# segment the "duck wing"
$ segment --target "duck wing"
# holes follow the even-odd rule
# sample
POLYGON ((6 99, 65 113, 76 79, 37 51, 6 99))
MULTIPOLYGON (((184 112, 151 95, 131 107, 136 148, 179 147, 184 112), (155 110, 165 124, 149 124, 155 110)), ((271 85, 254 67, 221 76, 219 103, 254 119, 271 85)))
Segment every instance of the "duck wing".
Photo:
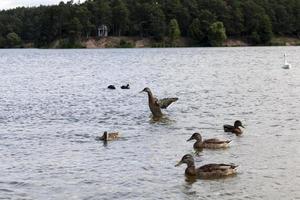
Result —
POLYGON ((161 107, 159 108, 165 109, 171 104, 174 102, 175 102, 179 99, 177 98, 163 98, 165 99, 160 99, 158 102, 159 106, 161 107))
POLYGON ((202 142, 206 143, 219 144, 225 143, 229 143, 232 141, 230 140, 220 140, 216 138, 211 138, 213 139, 207 139, 202 142))
POLYGON ((160 107, 160 101, 155 97, 153 98, 154 102, 154 105, 160 107))
POLYGON ((204 172, 210 172, 218 170, 223 170, 221 171, 225 170, 223 171, 230 169, 234 169, 239 166, 228 164, 208 164, 203 166, 202 166, 199 168, 198 169, 199 171, 204 172))
POLYGON ((231 132, 234 128, 234 126, 230 125, 224 125, 223 127, 225 132, 231 132))

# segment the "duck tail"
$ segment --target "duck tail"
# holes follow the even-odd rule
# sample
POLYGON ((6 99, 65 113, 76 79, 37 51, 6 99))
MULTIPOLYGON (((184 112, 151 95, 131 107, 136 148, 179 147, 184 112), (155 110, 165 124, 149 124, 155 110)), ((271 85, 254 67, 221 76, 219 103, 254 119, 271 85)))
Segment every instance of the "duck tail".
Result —
POLYGON ((232 165, 230 166, 234 169, 240 166, 238 165, 232 165))

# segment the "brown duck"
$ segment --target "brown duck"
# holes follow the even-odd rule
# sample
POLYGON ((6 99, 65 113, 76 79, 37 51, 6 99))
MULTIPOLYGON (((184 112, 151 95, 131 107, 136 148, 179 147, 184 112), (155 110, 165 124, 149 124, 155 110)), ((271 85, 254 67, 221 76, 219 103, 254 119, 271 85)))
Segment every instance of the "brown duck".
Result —
POLYGON ((220 140, 216 138, 209 139, 203 140, 202 141, 202 137, 199 133, 195 133, 186 141, 196 140, 196 141, 193 146, 195 150, 196 149, 197 150, 205 148, 212 149, 218 149, 225 148, 229 147, 230 140, 220 140))
POLYGON ((105 131, 101 137, 97 136, 99 137, 96 137, 96 140, 101 140, 106 142, 109 141, 117 140, 119 138, 119 134, 118 132, 110 133, 109 133, 105 131))
POLYGON ((202 166, 198 168, 195 167, 194 159, 192 155, 188 154, 186 154, 186 155, 182 157, 181 161, 177 162, 179 163, 174 166, 179 166, 184 163, 188 165, 185 171, 185 175, 188 176, 192 176, 204 179, 215 178, 221 178, 232 175, 236 174, 236 169, 238 166, 231 164, 207 164, 202 166))
POLYGON ((225 132, 230 132, 236 134, 238 136, 242 134, 243 132, 240 128, 240 127, 245 128, 242 124, 242 122, 238 120, 236 122, 235 120, 234 126, 230 125, 223 125, 224 131, 225 132))
POLYGON ((154 117, 162 117, 163 114, 162 113, 161 109, 166 109, 169 105, 178 100, 178 98, 166 98, 159 100, 156 98, 155 98, 150 89, 146 87, 140 92, 146 92, 148 95, 148 101, 150 110, 152 113, 154 117))

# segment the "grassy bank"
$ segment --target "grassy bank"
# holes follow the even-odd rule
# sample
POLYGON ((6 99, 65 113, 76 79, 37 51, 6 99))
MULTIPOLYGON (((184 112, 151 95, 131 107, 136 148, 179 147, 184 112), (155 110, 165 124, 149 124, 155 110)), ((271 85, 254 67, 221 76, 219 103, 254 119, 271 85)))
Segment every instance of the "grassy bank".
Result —
MULTIPOLYGON (((192 47, 203 47, 195 41, 190 38, 184 37, 179 38, 176 42, 170 43, 167 38, 165 41, 159 42, 151 38, 131 37, 122 36, 120 37, 91 38, 82 40, 74 43, 70 42, 67 40, 57 40, 51 43, 50 46, 44 47, 45 48, 53 49, 62 48, 64 49, 69 48, 86 48, 90 49, 105 48, 157 48, 192 47)), ((292 37, 274 37, 271 41, 269 45, 265 46, 300 46, 300 39, 292 37)), ((223 44, 224 47, 238 47, 255 46, 243 40, 235 38, 228 38, 223 44)), ((34 43, 26 43, 16 48, 34 48, 34 43)))
POLYGON ((274 46, 300 46, 300 38, 284 37, 274 37, 271 41, 271 45, 274 46))
MULTIPOLYGON (((184 47, 202 47, 197 42, 189 38, 182 37, 175 42, 170 44, 167 39, 163 42, 158 42, 150 38, 130 37, 109 37, 100 39, 94 38, 88 39, 81 42, 83 47, 90 48, 150 48, 155 47, 153 48, 184 47)), ((300 38, 284 37, 274 37, 268 46, 300 46, 300 38)), ((255 46, 243 40, 234 38, 228 38, 223 44, 224 47, 234 47, 251 46, 255 46)))

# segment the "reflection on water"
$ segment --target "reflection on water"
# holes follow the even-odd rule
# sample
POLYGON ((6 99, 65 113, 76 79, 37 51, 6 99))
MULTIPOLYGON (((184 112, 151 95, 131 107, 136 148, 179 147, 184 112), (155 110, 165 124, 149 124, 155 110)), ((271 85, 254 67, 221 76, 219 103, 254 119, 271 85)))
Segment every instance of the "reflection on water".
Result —
POLYGON ((172 123, 176 123, 176 121, 169 118, 168 116, 164 115, 161 117, 159 117, 151 116, 151 118, 149 122, 150 124, 154 124, 167 125, 171 125, 172 123))
POLYGON ((299 133, 300 105, 300 47, 285 47, 257 48, 248 48, 137 49, 81 50, 0 50, 0 131, 0 198, 5 199, 174 199, 295 199, 300 196, 299 174, 300 168, 300 137, 299 133), (227 179, 213 180, 186 180, 183 167, 175 168, 174 163, 188 153, 194 153, 196 166, 212 163, 234 163, 238 165, 238 175, 227 179), (147 86, 158 96, 176 96, 180 99, 164 112, 164 118, 157 120, 151 118, 146 97, 137 93, 147 86), (222 138, 232 140, 228 149, 215 151, 205 150, 195 155, 192 143, 187 143, 186 139, 199 130, 204 138, 222 138), (222 125, 232 123, 238 119, 247 124, 244 134, 240 137, 223 132, 222 125), (104 143, 94 139, 105 131, 117 131, 121 133, 120 140, 104 143), (290 70, 281 70, 283 51, 289 55, 289 61, 294 67, 290 70), (121 90, 120 86, 129 83, 131 90, 121 90), (106 89, 111 83, 118 88, 114 91, 106 89))

